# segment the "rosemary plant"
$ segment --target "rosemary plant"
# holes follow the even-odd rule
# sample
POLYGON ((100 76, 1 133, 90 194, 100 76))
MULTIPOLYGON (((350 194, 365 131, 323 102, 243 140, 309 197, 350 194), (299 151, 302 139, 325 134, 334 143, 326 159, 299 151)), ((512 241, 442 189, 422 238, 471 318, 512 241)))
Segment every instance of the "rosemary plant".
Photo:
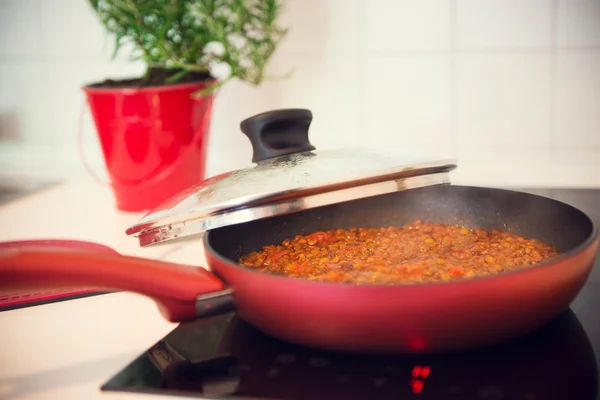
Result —
POLYGON ((126 44, 132 46, 131 60, 143 60, 147 68, 145 75, 138 83, 155 84, 169 84, 192 80, 207 79, 213 81, 205 93, 212 91, 235 78, 257 85, 263 81, 267 64, 278 44, 288 30, 279 26, 277 21, 281 7, 280 0, 88 0, 108 33, 114 35, 115 49, 113 58, 124 49, 126 44))

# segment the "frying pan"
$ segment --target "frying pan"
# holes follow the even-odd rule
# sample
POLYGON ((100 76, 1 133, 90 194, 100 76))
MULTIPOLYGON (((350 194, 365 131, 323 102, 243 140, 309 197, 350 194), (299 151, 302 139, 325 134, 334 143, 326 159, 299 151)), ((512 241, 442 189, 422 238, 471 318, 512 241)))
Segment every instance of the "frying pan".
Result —
POLYGON ((240 317, 263 332, 292 343, 336 351, 418 353, 464 350, 485 346, 525 334, 548 322, 567 308, 589 276, 598 248, 597 228, 588 216, 570 205, 541 196, 500 189, 447 185, 436 185, 359 199, 214 229, 203 234, 203 243, 210 272, 204 269, 120 255, 31 248, 10 249, 2 252, 0 260, 0 286, 15 288, 47 286, 62 287, 86 285, 138 292, 156 300, 164 317, 172 321, 182 321, 231 310, 232 301, 240 317), (470 279, 407 285, 364 285, 318 282, 263 273, 239 265, 236 261, 240 255, 295 235, 337 228, 390 226, 408 223, 416 219, 437 223, 454 224, 489 230, 494 228, 545 241, 562 253, 556 258, 524 270, 470 279))

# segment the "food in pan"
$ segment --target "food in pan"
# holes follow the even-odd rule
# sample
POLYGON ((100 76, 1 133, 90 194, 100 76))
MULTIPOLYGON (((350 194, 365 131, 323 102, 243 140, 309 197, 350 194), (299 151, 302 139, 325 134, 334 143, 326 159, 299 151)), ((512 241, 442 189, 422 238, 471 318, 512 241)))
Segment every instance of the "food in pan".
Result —
POLYGON ((354 283, 395 284, 443 281, 493 275, 526 268, 555 257, 560 254, 549 245, 540 241, 497 230, 469 229, 465 227, 432 223, 423 223, 419 219, 413 223, 398 227, 340 229, 297 236, 292 239, 286 239, 281 244, 265 246, 261 250, 244 255, 239 260, 240 264, 260 271, 319 281, 354 283))

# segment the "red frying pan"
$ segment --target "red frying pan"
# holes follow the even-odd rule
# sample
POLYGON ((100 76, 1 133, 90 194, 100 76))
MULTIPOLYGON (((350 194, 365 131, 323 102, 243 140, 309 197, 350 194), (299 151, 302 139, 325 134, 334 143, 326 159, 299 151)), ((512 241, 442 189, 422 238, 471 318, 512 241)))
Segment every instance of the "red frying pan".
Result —
POLYGON ((12 288, 45 285, 55 287, 87 285, 139 292, 156 300, 164 316, 173 322, 236 309, 239 316, 267 334, 298 344, 334 350, 362 352, 435 352, 481 347, 533 331, 565 310, 586 282, 598 250, 598 229, 585 213, 560 201, 516 191, 449 185, 448 172, 456 166, 448 162, 409 162, 391 157, 377 157, 361 152, 339 152, 317 151, 308 141, 308 129, 313 115, 307 110, 289 109, 260 114, 243 121, 241 127, 252 143, 256 166, 216 177, 171 199, 127 231, 145 245, 203 232, 203 244, 211 273, 204 269, 112 254, 77 253, 42 249, 19 249, 3 252, 0 259, 0 286, 12 288), (479 278, 408 285, 351 284, 318 282, 259 272, 237 264, 240 256, 299 234, 343 228, 402 226, 417 219, 428 222, 458 225, 486 230, 497 229, 540 240, 554 246, 562 255, 527 269, 479 278))
POLYGON ((524 334, 544 324, 566 309, 586 281, 598 249, 597 229, 586 215, 571 206, 548 198, 517 192, 493 189, 443 185, 398 192, 215 229, 204 236, 205 251, 212 273, 204 269, 120 255, 31 248, 3 250, 0 259, 0 285, 5 288, 90 286, 133 291, 149 296, 157 301, 164 316, 171 321, 182 321, 213 313, 229 311, 233 300, 239 316, 263 331, 284 340, 310 346, 335 350, 366 352, 434 352, 479 347, 524 334), (557 258, 526 270, 475 279, 411 285, 361 285, 317 282, 262 273, 239 265, 235 262, 240 254, 294 235, 337 227, 392 225, 403 224, 417 218, 440 223, 456 222, 485 229, 498 228, 546 241, 563 253, 557 258))

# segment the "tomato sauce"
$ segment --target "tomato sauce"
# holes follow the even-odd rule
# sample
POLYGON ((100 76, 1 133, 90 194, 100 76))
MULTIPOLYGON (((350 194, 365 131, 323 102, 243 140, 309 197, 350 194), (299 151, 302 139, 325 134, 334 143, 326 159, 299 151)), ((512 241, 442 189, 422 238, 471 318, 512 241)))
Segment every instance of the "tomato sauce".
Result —
POLYGON ((365 284, 395 284, 443 281, 493 275, 529 267, 560 255, 550 246, 540 241, 497 230, 487 231, 458 226, 417 222, 398 227, 340 229, 303 235, 285 239, 281 244, 266 246, 260 250, 243 256, 239 260, 239 264, 265 272, 312 280, 365 284))

